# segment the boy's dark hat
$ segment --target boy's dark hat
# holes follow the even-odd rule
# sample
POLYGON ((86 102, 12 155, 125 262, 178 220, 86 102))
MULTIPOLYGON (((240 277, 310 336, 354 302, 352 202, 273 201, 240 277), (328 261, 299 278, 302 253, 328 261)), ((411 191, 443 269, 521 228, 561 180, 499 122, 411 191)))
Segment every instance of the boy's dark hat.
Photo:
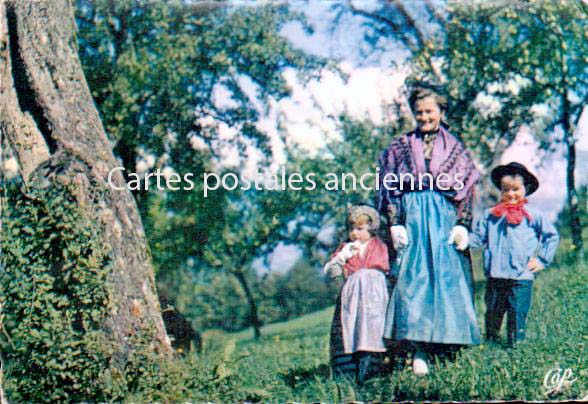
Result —
POLYGON ((519 163, 515 162, 511 162, 510 164, 498 166, 493 169, 491 173, 491 177, 494 184, 497 188, 501 189, 501 180, 504 176, 509 175, 519 175, 523 177, 527 196, 532 194, 538 189, 539 185, 539 181, 533 174, 529 172, 525 166, 519 163))

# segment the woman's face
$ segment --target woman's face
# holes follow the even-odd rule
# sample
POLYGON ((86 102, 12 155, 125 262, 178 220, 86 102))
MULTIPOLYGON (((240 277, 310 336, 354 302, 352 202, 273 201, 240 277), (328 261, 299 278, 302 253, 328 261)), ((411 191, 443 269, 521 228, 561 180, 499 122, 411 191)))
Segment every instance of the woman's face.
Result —
POLYGON ((421 132, 425 133, 437 131, 439 128, 441 120, 444 116, 444 113, 442 112, 433 96, 429 96, 416 100, 414 111, 416 121, 421 132))

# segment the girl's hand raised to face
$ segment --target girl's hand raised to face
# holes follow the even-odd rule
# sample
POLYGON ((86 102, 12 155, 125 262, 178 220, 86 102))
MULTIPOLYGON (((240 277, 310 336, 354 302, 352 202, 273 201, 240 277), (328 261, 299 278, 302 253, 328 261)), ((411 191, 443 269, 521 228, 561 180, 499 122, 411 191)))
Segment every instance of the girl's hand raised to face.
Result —
POLYGON ((352 242, 346 244, 337 255, 337 258, 343 263, 344 263, 350 259, 359 251, 359 247, 358 247, 356 242, 352 242))

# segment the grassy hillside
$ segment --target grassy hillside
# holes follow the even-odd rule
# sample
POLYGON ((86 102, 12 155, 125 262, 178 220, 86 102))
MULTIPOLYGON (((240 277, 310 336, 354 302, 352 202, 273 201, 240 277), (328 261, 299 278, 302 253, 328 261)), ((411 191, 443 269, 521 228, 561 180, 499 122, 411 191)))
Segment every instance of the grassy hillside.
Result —
MULTIPOLYGON (((457 400, 522 399, 533 400, 582 398, 588 396, 588 288, 588 265, 574 266, 561 262, 540 276, 535 282, 534 299, 528 323, 527 340, 511 351, 500 345, 485 344, 461 351, 454 362, 436 363, 430 375, 423 378, 415 378, 408 367, 401 364, 400 369, 388 375, 372 379, 360 387, 350 381, 331 378, 328 363, 328 338, 333 309, 324 310, 287 322, 274 324, 264 327, 261 341, 254 341, 250 331, 233 334, 210 332, 205 335, 205 352, 186 359, 181 377, 192 381, 170 395, 162 395, 162 398, 220 401, 250 400, 255 401, 326 401, 457 400), (548 396, 543 385, 545 374, 552 368, 570 369, 577 380, 557 393, 548 396)), ((485 307, 483 303, 484 283, 477 272, 476 302, 480 324, 485 307)))

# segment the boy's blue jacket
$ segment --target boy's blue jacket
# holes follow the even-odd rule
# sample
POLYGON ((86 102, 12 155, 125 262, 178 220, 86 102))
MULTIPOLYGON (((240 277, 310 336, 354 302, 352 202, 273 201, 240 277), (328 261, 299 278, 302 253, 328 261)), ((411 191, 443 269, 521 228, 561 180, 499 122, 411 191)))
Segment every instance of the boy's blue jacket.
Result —
POLYGON ((481 220, 477 222, 469 238, 469 247, 484 247, 484 270, 486 277, 506 279, 527 280, 533 280, 535 276, 527 267, 528 260, 534 256, 546 267, 550 264, 554 257, 559 241, 559 236, 554 226, 538 211, 526 205, 525 209, 531 216, 531 221, 525 217, 521 223, 517 225, 508 224, 505 216, 497 217, 491 214, 491 209, 486 210, 481 220))

